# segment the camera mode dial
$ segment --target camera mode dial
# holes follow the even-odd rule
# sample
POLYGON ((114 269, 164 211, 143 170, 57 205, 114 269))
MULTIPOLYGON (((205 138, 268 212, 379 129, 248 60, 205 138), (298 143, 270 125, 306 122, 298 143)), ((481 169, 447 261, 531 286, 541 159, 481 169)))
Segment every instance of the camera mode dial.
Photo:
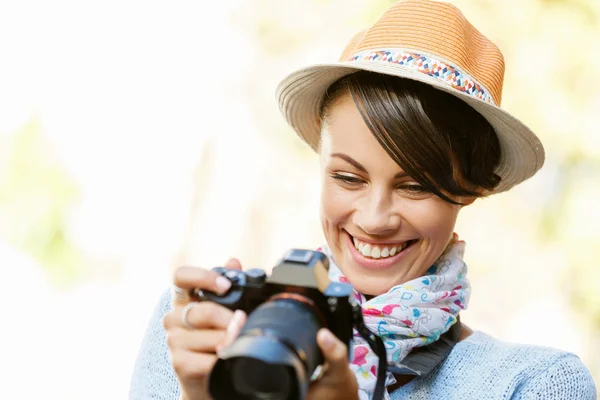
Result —
POLYGON ((255 268, 248 270, 245 274, 247 283, 251 284, 260 285, 264 283, 266 279, 266 274, 264 270, 256 268, 255 268))

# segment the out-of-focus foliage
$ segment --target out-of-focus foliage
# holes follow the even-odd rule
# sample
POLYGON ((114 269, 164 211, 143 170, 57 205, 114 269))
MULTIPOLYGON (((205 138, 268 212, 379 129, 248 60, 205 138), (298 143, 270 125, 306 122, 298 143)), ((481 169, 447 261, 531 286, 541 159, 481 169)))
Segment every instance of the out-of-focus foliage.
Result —
POLYGON ((0 169, 0 233, 7 242, 11 243, 17 248, 33 256, 47 269, 50 279, 58 284, 68 284, 73 282, 81 272, 83 259, 75 247, 70 243, 66 230, 70 207, 74 205, 78 197, 78 189, 76 183, 69 176, 68 172, 63 169, 42 134, 39 120, 35 118, 24 126, 4 143, 3 151, 7 156, 2 158, 3 164, 0 169))

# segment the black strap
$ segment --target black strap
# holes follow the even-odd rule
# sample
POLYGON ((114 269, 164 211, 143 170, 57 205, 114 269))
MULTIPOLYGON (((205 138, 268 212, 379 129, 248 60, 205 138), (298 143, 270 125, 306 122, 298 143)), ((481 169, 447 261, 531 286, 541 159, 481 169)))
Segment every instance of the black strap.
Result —
POLYGON ((457 315, 457 321, 451 326, 449 330, 440 336, 438 340, 428 345, 415 348, 403 359, 401 363, 404 370, 400 370, 394 367, 388 367, 388 371, 401 375, 413 375, 424 376, 428 374, 443 362, 453 349, 456 344, 460 341, 462 326, 459 318, 457 315))
POLYGON ((354 325, 358 332, 367 342, 371 348, 376 354, 379 360, 377 372, 377 381, 372 400, 380 400, 384 398, 387 369, 387 355, 384 343, 380 337, 374 334, 368 329, 364 323, 362 312, 362 307, 357 303, 353 303, 353 313, 354 325))

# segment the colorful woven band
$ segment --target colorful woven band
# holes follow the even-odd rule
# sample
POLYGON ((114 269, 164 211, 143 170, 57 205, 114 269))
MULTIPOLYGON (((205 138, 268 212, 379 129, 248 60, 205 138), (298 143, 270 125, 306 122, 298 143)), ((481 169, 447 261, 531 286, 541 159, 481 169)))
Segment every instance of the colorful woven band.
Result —
POLYGON ((475 98, 494 104, 496 104, 488 91, 472 77, 449 64, 421 54, 399 50, 376 50, 374 51, 365 51, 357 53, 350 58, 350 61, 372 61, 392 63, 400 65, 412 70, 431 76, 452 87, 475 98))

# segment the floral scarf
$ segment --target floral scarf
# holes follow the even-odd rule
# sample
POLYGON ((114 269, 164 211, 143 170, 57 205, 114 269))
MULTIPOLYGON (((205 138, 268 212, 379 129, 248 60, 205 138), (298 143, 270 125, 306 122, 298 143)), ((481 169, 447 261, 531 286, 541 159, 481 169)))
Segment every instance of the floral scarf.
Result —
MULTIPOLYGON (((465 241, 459 241, 456 233, 453 239, 439 259, 429 268, 424 276, 393 287, 387 292, 367 301, 364 295, 354 291, 355 296, 362 306, 365 325, 383 339, 387 352, 388 365, 402 368, 402 360, 415 348, 427 345, 437 340, 456 322, 459 312, 467 307, 471 291, 469 282, 466 277, 467 267, 463 260, 465 241)), ((361 400, 370 400, 376 386, 378 358, 366 342, 355 330, 354 334, 351 367, 355 374, 359 385, 359 396, 361 400)), ((324 245, 321 249, 330 259, 329 277, 332 281, 349 283, 340 269, 335 263, 328 247, 324 245)), ((386 387, 396 382, 392 372, 387 372, 386 387)), ((390 400, 389 395, 386 391, 385 399, 390 400)))

